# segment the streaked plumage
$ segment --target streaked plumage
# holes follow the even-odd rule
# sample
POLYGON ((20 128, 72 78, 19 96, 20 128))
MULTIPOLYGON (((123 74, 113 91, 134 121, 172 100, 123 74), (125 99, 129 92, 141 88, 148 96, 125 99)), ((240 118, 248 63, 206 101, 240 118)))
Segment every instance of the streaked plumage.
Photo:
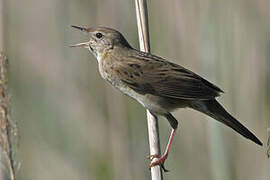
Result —
MULTIPOLYGON (((209 116, 230 127, 245 137, 251 140, 257 144, 262 145, 259 139, 233 117, 214 99, 224 91, 193 72, 181 66, 149 53, 145 53, 132 48, 121 34, 117 31, 113 29, 101 27, 95 28, 84 28, 73 26, 74 27, 90 34, 90 41, 85 43, 81 43, 73 46, 79 46, 87 48, 97 59, 101 76, 113 86, 121 91, 135 99, 140 103, 154 115, 161 115, 167 118, 173 129, 177 129, 178 121, 172 116, 170 112, 178 108, 183 108, 188 107, 201 112, 209 116)), ((168 154, 159 162, 151 165, 163 164, 168 154)))

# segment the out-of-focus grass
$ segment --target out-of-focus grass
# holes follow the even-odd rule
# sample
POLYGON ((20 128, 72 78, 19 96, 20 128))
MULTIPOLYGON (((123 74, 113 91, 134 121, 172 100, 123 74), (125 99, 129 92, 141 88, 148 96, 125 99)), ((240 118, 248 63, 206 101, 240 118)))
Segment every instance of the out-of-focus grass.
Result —
MULTIPOLYGON (((85 49, 70 49, 68 45, 87 40, 86 36, 70 28, 71 24, 93 26, 102 25, 119 29, 134 47, 138 47, 136 27, 134 2, 125 0, 57 1, 50 0, 46 1, 33 0, 21 1, 10 0, 4 2, 4 11, 0 12, 4 20, 4 46, 10 60, 10 92, 12 96, 13 118, 19 121, 21 136, 18 158, 22 165, 18 175, 20 179, 144 179, 149 178, 148 161, 144 158, 148 154, 147 129, 145 111, 139 104, 122 95, 104 82, 98 73, 96 60, 85 49)), ((196 0, 178 0, 164 1, 160 0, 148 2, 152 52, 191 69, 221 87, 226 93, 218 99, 228 110, 262 140, 266 140, 266 128, 270 126, 270 96, 269 92, 270 62, 269 46, 270 34, 269 12, 270 2, 261 0, 255 1, 230 0, 226 1, 196 0)), ((269 178, 269 161, 266 160, 265 149, 257 146, 217 122, 191 110, 180 110, 175 112, 175 116, 181 123, 170 155, 166 165, 171 172, 165 175, 165 179, 260 179, 265 180, 269 178)), ((169 126, 167 120, 160 118, 161 141, 164 149, 169 133, 169 126)))
MULTIPOLYGON (((9 177, 9 179, 14 180, 15 180, 15 177, 16 171, 18 167, 18 162, 15 161, 15 154, 17 150, 18 134, 17 125, 15 121, 11 120, 11 115, 10 96, 8 92, 8 60, 4 53, 0 51, 0 153, 3 167, 6 167, 6 173, 2 175, 4 176, 2 177, 9 177)), ((0 176, 1 178, 1 173, 0 176)))

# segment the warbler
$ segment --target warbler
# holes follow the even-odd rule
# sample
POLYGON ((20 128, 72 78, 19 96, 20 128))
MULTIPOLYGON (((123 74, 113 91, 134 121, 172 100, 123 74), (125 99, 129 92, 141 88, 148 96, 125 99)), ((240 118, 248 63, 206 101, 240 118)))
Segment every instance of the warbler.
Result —
POLYGON ((98 62, 98 68, 101 75, 108 83, 125 94, 135 99, 144 107, 150 111, 153 116, 164 116, 168 121, 172 129, 167 147, 163 155, 151 155, 150 158, 158 158, 150 164, 149 168, 159 164, 166 171, 164 167, 164 163, 167 158, 175 132, 178 126, 178 122, 171 112, 178 108, 191 108, 203 113, 228 126, 243 136, 261 146, 262 142, 251 132, 224 109, 221 104, 217 102, 216 98, 223 92, 220 88, 191 71, 177 64, 171 62, 161 57, 134 49, 131 46, 120 32, 111 28, 103 27, 98 27, 88 28, 76 26, 72 27, 87 33, 90 38, 88 42, 81 43, 70 46, 73 47, 83 47, 89 50, 96 58, 98 62))

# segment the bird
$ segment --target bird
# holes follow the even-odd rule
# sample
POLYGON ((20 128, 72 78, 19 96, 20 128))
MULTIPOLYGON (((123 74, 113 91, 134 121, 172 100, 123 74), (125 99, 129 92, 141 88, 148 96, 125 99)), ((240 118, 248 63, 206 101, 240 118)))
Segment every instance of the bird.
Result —
POLYGON ((168 156, 172 141, 178 126, 178 122, 172 114, 173 111, 180 108, 190 108, 209 116, 229 127, 246 138, 261 146, 264 144, 250 131, 223 108, 223 106, 215 99, 223 93, 220 88, 193 72, 177 64, 155 55, 140 51, 132 47, 121 33, 114 29, 106 27, 93 27, 89 28, 71 25, 72 27, 86 33, 89 37, 89 41, 72 45, 70 47, 82 47, 88 49, 94 56, 97 60, 100 75, 111 85, 125 94, 136 100, 155 117, 162 116, 167 119, 172 129, 170 137, 167 146, 163 155, 158 154, 150 155, 150 159, 156 158, 155 161, 150 163, 149 169, 154 166, 159 165, 166 171, 164 163, 168 156))

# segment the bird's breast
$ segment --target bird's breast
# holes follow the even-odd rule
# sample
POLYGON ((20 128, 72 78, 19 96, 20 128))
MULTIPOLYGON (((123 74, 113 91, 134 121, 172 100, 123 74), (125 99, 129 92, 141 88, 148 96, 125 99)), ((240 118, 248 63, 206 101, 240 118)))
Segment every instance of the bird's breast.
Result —
POLYGON ((108 70, 111 68, 106 67, 104 70, 104 66, 99 68, 99 70, 102 77, 111 85, 120 91, 124 94, 129 96, 136 100, 143 106, 153 112, 157 114, 166 114, 168 111, 168 109, 166 109, 170 107, 164 107, 162 103, 160 102, 163 102, 160 97, 149 94, 140 94, 135 91, 129 87, 126 83, 122 82, 112 71, 113 70, 108 70))
POLYGON ((111 63, 108 61, 103 61, 105 62, 100 61, 99 64, 99 71, 102 77, 103 78, 111 85, 122 92, 122 93, 131 97, 136 100, 147 109, 157 114, 165 114, 179 106, 179 104, 177 104, 173 103, 166 98, 150 94, 141 94, 137 92, 132 89, 124 82, 119 78, 119 74, 117 72, 117 67, 115 70, 115 63, 111 63))
POLYGON ((103 79, 105 80, 111 85, 122 92, 123 93, 136 99, 137 99, 139 94, 134 91, 130 88, 124 83, 121 80, 117 74, 114 69, 114 65, 112 64, 100 64, 99 67, 99 71, 103 79))

